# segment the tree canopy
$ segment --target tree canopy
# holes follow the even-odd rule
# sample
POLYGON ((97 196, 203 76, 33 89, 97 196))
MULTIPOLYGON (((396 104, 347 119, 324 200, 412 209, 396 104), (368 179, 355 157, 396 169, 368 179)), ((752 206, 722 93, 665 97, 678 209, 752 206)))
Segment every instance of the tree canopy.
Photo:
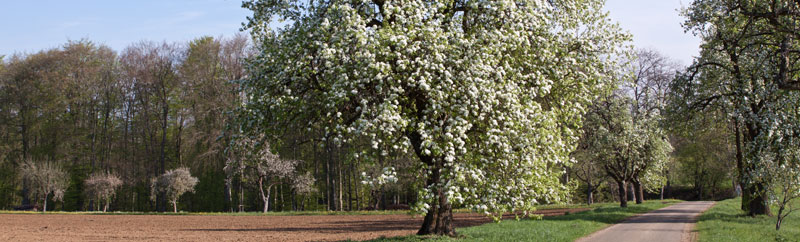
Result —
POLYGON ((246 121, 245 128, 278 136, 290 127, 300 130, 312 127, 324 128, 325 138, 341 145, 364 137, 375 151, 381 146, 389 149, 370 153, 375 157, 387 151, 412 152, 419 158, 419 169, 427 181, 420 191, 420 200, 416 209, 427 214, 419 234, 453 234, 451 207, 453 203, 497 215, 509 211, 531 211, 536 204, 564 201, 564 190, 552 165, 570 161, 568 155, 574 147, 583 110, 601 89, 608 88, 612 73, 618 69, 614 58, 624 53, 623 44, 629 37, 609 21, 602 9, 602 1, 587 0, 535 1, 375 1, 283 1, 245 1, 244 6, 254 11, 246 26, 258 42, 259 53, 248 61, 250 77, 241 82, 247 101, 240 114, 246 121), (289 25, 272 30, 268 25, 279 18, 289 25))

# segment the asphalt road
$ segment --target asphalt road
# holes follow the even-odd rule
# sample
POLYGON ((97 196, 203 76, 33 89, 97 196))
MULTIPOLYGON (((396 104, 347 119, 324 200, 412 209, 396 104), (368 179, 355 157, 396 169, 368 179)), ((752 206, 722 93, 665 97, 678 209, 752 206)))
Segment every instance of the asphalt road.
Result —
POLYGON ((701 201, 684 202, 646 213, 627 220, 621 223, 614 225, 583 238, 577 240, 577 242, 625 242, 632 241, 655 242, 689 242, 693 240, 691 233, 691 229, 695 222, 698 215, 712 206, 715 202, 701 201))

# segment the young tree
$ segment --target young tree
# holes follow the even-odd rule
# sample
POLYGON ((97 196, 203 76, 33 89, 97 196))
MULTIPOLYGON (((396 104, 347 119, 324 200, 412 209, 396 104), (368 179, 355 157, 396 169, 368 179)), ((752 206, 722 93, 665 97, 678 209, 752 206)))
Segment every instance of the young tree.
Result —
POLYGON ((583 108, 600 89, 608 88, 611 72, 618 70, 615 56, 621 55, 623 42, 629 38, 602 13, 602 0, 508 1, 338 1, 324 2, 286 1, 280 2, 251 0, 242 5, 254 12, 246 25, 261 52, 248 61, 250 75, 242 83, 247 105, 239 113, 246 130, 256 126, 277 138, 284 131, 320 127, 326 130, 325 138, 335 144, 349 143, 356 139, 367 139, 374 148, 385 147, 402 152, 413 152, 418 158, 420 179, 427 181, 419 190, 421 198, 415 209, 426 214, 418 234, 455 235, 452 220, 452 205, 461 205, 497 216, 508 211, 531 211, 536 204, 562 202, 566 190, 559 182, 561 170, 551 169, 569 161, 568 155, 574 146, 583 108), (276 19, 284 19, 291 23, 276 32, 268 26, 276 19))
POLYGON ((155 201, 158 194, 162 194, 173 206, 173 212, 177 213, 177 201, 180 196, 186 192, 194 192, 194 186, 198 183, 198 179, 192 176, 191 175, 189 169, 185 167, 170 170, 159 176, 151 179, 151 200, 155 201))
MULTIPOLYGON (((242 175, 245 175, 245 169, 253 172, 248 174, 252 176, 257 183, 263 203, 263 212, 267 214, 269 207, 269 202, 273 185, 278 185, 287 180, 292 180, 289 185, 299 185, 304 191, 303 184, 295 184, 294 179, 299 178, 305 179, 305 177, 298 176, 296 170, 301 161, 283 159, 279 155, 272 153, 270 145, 265 140, 263 134, 256 137, 241 137, 235 141, 232 150, 235 150, 237 159, 231 159, 226 167, 233 167, 239 164, 242 175)), ((229 171, 230 175, 236 174, 229 171)), ((298 182, 308 182, 308 180, 298 182)))
POLYGON ((104 204, 102 212, 107 212, 111 201, 116 193, 116 189, 124 183, 117 175, 105 172, 99 172, 91 175, 84 182, 84 191, 87 197, 98 201, 98 207, 101 200, 104 204))
POLYGON ((283 159, 269 150, 269 145, 265 144, 264 147, 257 152, 257 156, 250 164, 249 168, 254 168, 258 180, 258 184, 264 204, 263 212, 266 213, 269 207, 269 202, 271 191, 273 186, 281 183, 285 179, 290 178, 295 172, 298 161, 283 159), (267 190, 265 195, 264 189, 265 185, 267 190))
POLYGON ((48 196, 49 197, 51 193, 53 201, 63 201, 64 193, 69 185, 69 174, 64 170, 53 162, 34 162, 30 160, 26 160, 20 166, 20 172, 23 182, 29 186, 28 195, 36 199, 41 199, 43 202, 42 211, 46 213, 48 196))

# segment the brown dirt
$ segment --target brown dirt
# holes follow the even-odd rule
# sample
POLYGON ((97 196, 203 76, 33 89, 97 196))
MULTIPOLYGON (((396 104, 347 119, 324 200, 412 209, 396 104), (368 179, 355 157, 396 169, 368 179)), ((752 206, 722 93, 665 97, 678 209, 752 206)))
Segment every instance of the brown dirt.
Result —
MULTIPOLYGON (((126 215, 4 214, 0 214, 0 241, 105 241, 112 240, 187 241, 320 241, 361 240, 414 234, 421 224, 422 218, 405 215, 324 215, 302 216, 212 216, 126 215)), ((467 227, 492 222, 481 214, 472 214, 456 213, 454 220, 457 227, 467 227)), ((587 210, 583 209, 566 209, 544 210, 536 212, 546 216, 561 215, 568 211, 573 212, 587 210)), ((509 218, 514 216, 503 216, 509 218)))

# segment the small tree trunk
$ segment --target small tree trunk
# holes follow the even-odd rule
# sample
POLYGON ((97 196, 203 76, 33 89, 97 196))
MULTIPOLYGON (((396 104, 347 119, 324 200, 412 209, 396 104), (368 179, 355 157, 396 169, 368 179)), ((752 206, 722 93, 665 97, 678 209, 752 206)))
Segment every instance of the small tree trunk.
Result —
POLYGON ((106 210, 108 210, 110 201, 106 201, 104 208, 103 206, 103 211, 104 213, 108 211, 106 210))
POLYGON ((781 205, 778 212, 777 217, 776 227, 776 231, 780 229, 783 218, 785 218, 785 214, 784 216, 782 216, 785 206, 783 205, 781 205))
POLYGON ((587 183, 587 205, 591 205, 593 202, 593 192, 592 185, 587 183))
POLYGON ((633 181, 634 191, 635 195, 636 204, 642 204, 644 200, 643 197, 643 188, 641 182, 638 181, 638 179, 633 181))
POLYGON ((660 190, 660 200, 663 200, 664 198, 664 194, 665 186, 662 186, 660 190))
POLYGON ((42 210, 43 213, 47 211, 47 194, 46 196, 45 194, 44 199, 42 210))
POLYGON ((620 207, 627 207, 627 185, 625 181, 617 181, 618 189, 619 193, 620 207))
POLYGON ((268 207, 268 197, 265 195, 263 187, 263 177, 259 177, 259 185, 260 193, 262 200, 264 204, 263 211, 263 213, 267 213, 268 207))
POLYGON ((173 212, 176 213, 177 213, 177 200, 173 200, 172 202, 173 208, 173 212))
POLYGON ((271 195, 271 191, 272 185, 268 185, 266 196, 264 200, 265 201, 264 206, 264 212, 266 213, 268 211, 269 205, 269 200, 271 195))
POLYGON ((636 201, 636 193, 634 192, 635 190, 633 186, 632 182, 628 182, 627 190, 628 192, 628 199, 631 201, 636 201))

